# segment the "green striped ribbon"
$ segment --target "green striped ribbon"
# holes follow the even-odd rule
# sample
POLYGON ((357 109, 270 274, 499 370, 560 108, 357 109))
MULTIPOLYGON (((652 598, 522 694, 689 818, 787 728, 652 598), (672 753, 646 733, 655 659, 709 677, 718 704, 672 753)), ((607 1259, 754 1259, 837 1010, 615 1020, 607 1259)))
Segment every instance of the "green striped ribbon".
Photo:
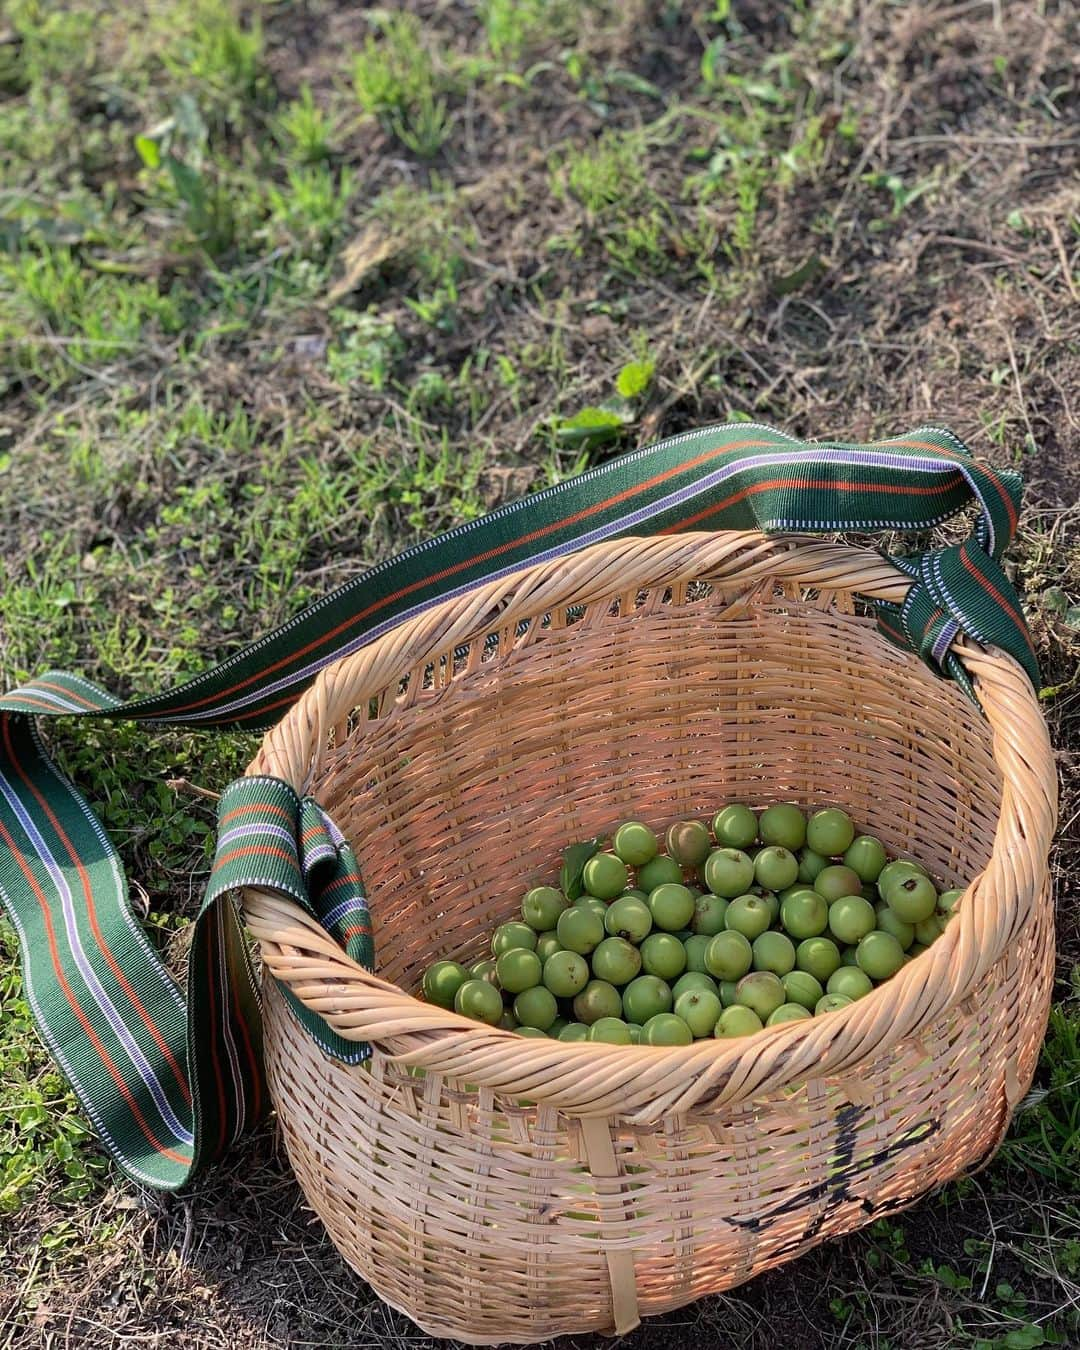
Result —
MULTIPOLYGON (((1016 530, 1021 494, 1019 475, 979 464, 949 430, 925 426, 897 439, 867 445, 801 442, 767 426, 741 422, 686 433, 616 459, 407 550, 340 588, 236 656, 171 691, 125 703, 68 672, 48 672, 0 698, 0 897, 19 935, 25 988, 36 1024, 110 1153, 130 1176, 150 1186, 176 1190, 265 1112, 258 996, 234 899, 237 887, 254 884, 291 896, 317 918, 359 962, 373 964, 369 917, 356 859, 325 811, 275 778, 244 778, 221 797, 217 854, 193 936, 185 1001, 133 916, 117 854, 81 794, 58 773, 38 734, 38 718, 49 716, 126 718, 162 725, 235 729, 265 727, 277 719, 327 664, 359 649, 407 617, 491 579, 605 539, 703 528, 815 532, 928 529, 974 504, 975 532, 961 545, 896 560, 914 583, 905 604, 877 606, 880 631, 973 691, 949 646, 959 632, 1012 653, 1036 683, 1038 670, 1020 604, 999 563, 1016 530)), ((328 1054, 356 1063, 368 1050, 345 1042, 294 999, 291 1010, 328 1054)))

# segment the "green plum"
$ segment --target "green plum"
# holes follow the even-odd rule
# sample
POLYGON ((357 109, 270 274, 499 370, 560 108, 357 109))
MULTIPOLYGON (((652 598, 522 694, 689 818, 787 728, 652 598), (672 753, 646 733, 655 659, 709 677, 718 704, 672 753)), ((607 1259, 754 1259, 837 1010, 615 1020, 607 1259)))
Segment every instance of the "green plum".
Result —
POLYGON ((516 1029, 518 1025, 516 1018, 514 1017, 511 1009, 504 1008, 503 1012, 499 1020, 495 1025, 501 1029, 512 1030, 516 1029))
POLYGON ((836 940, 848 944, 855 944, 863 937, 874 930, 876 923, 876 916, 873 906, 859 895, 849 895, 838 899, 830 905, 828 916, 829 931, 836 940))
POLYGON ((683 945, 673 933, 656 932, 649 935, 641 944, 640 955, 641 966, 645 973, 669 981, 680 975, 686 969, 686 953, 683 945))
POLYGON ((422 986, 424 997, 428 1002, 446 1009, 453 1008, 457 990, 469 979, 469 972, 463 965, 451 960, 441 960, 430 966, 424 974, 422 986))
POLYGON ((814 1008, 815 1015, 820 1015, 831 1011, 835 1011, 851 1005, 853 1000, 846 996, 839 994, 825 994, 817 1003, 814 1008))
POLYGON ((863 835, 855 838, 843 853, 843 863, 854 871, 864 883, 872 883, 876 882, 886 863, 887 857, 883 844, 875 836, 863 835))
POLYGON ((735 803, 722 808, 713 818, 713 832, 719 846, 743 850, 753 845, 757 839, 758 823, 754 814, 745 804, 735 803))
POLYGON ((752 944, 753 966, 756 971, 770 971, 780 977, 795 969, 796 947, 785 934, 774 931, 766 931, 758 936, 752 944))
POLYGON ((563 912, 559 917, 556 932, 559 941, 567 951, 574 952, 584 956, 590 953, 604 938, 606 934, 605 922, 607 917, 602 917, 588 908, 580 908, 575 906, 563 912))
POLYGON ((547 961, 550 956, 556 952, 563 949, 555 930, 539 933, 536 952, 542 963, 547 961))
POLYGON ((466 1017, 492 1025, 497 1025, 503 1015, 503 1002, 499 990, 493 985, 483 980, 469 979, 460 985, 455 995, 454 1006, 455 1011, 466 1017))
POLYGON ((631 1044, 636 1045, 641 1043, 642 1028, 638 1023, 626 1023, 631 1044))
POLYGON ((593 1022, 589 1028, 587 1037, 590 1041, 621 1045, 631 1045, 631 1038, 628 1024, 619 1016, 604 1016, 593 1022))
POLYGON ((829 978, 826 984, 826 993, 842 995, 854 1001, 872 992, 873 986, 871 979, 864 971, 854 966, 843 966, 834 972, 829 978))
POLYGON ((692 1031, 681 1018, 671 1013, 662 1013, 652 1016, 642 1027, 641 1044, 656 1046, 679 1046, 691 1044, 693 1039, 692 1031))
POLYGON ((703 893, 694 898, 694 912, 689 925, 694 933, 707 936, 712 936, 723 930, 725 914, 729 903, 727 899, 708 893, 703 893))
POLYGON ((621 937, 608 937, 599 943, 592 954, 591 963, 594 976, 613 985, 622 985, 627 983, 638 975, 642 966, 642 955, 636 947, 621 937))
POLYGON ((895 859, 886 864, 875 880, 883 899, 885 898, 887 889, 895 881, 912 874, 927 875, 921 864, 909 859, 895 859))
POLYGON ((655 888, 649 894, 647 902, 655 928, 671 933, 678 932, 688 926, 695 912, 695 898, 685 885, 668 883, 655 888))
POLYGON ((604 922, 606 931, 611 935, 636 944, 640 943, 652 929, 653 924, 652 915, 646 901, 631 895, 625 895, 612 902, 605 913, 604 922))
POLYGON ((680 995, 689 989, 706 990, 717 993, 717 985, 715 980, 705 972, 687 971, 672 985, 672 997, 677 1000, 680 995))
POLYGON ((736 897, 729 906, 725 914, 725 929, 739 933, 751 941, 769 928, 772 920, 770 907, 762 897, 749 894, 736 897))
POLYGON ((561 891, 549 886, 539 886, 533 888, 526 893, 522 903, 522 914, 524 921, 538 933, 549 931, 555 928, 559 915, 567 908, 569 903, 561 891))
POLYGON ((915 925, 915 939, 924 946, 930 946, 944 930, 945 917, 936 913, 915 925))
POLYGON ((593 978, 580 993, 576 995, 573 1001, 573 1011, 575 1020, 590 1025, 603 1017, 620 1017, 622 1012, 622 1001, 618 990, 609 982, 593 978))
POLYGON ((934 914, 938 901, 936 889, 929 878, 919 874, 909 873, 893 879, 884 890, 883 898, 896 915, 905 922, 917 925, 934 914))
POLYGON ((711 940, 711 936, 697 934, 693 934, 682 942, 686 953, 686 969, 690 972, 702 972, 706 971, 705 962, 705 953, 711 940))
POLYGON ((951 889, 942 892, 938 898, 938 908, 947 918, 951 918, 956 909, 957 903, 965 892, 960 889, 951 889))
POLYGON ((745 893, 754 880, 754 862, 746 853, 737 849, 724 847, 714 850, 704 863, 704 880, 711 893, 726 899, 730 899, 745 893))
POLYGON ((743 977, 738 983, 736 994, 737 1002, 751 1009, 764 1021, 787 1000, 781 980, 776 974, 766 971, 755 971, 743 977))
POLYGON ((905 951, 910 947, 915 938, 915 926, 902 921, 884 901, 880 901, 875 907, 877 928, 893 936, 905 951))
POLYGON ((781 903, 780 919, 784 928, 791 937, 797 940, 812 938, 824 933, 828 925, 829 907, 824 898, 811 888, 803 888, 788 895, 781 903))
POLYGON ((534 1027, 546 1032, 555 1021, 558 1015, 558 1007, 554 995, 543 984, 526 990, 516 996, 513 1005, 514 1015, 522 1027, 534 1027))
POLYGON ((622 996, 622 1006, 625 1019, 629 1022, 643 1026, 653 1015, 670 1011, 673 1003, 672 993, 669 985, 662 979, 649 975, 641 975, 624 988, 622 996))
POLYGON ((799 866, 798 881, 802 883, 812 885, 817 876, 829 862, 827 858, 804 846, 798 853, 799 866))
POLYGON ((833 864, 823 868, 814 881, 814 889, 830 904, 842 897, 861 894, 862 882, 857 873, 844 864, 833 864))
POLYGON ((666 852, 682 866, 688 868, 695 868, 703 864, 713 846, 712 838, 707 827, 699 821, 681 821, 670 826, 666 835, 666 852))
POLYGON ((793 884, 797 880, 798 870, 798 863, 794 853, 780 845, 771 845, 760 850, 753 860, 755 881, 768 891, 778 891, 793 884))
POLYGON ((583 869, 582 878, 585 889, 592 895, 604 900, 609 900, 621 895, 627 885, 628 875, 626 864, 613 853, 600 852, 588 859, 583 869))
POLYGON ((855 835, 854 825, 847 813, 838 808, 825 808, 814 813, 806 824, 806 844, 817 853, 823 856, 838 856, 843 854, 853 842, 855 835))
POLYGON ((548 1039, 548 1033, 542 1029, 528 1025, 520 1025, 515 1030, 515 1034, 522 1037, 548 1039))
POLYGON ((767 1027, 793 1021, 808 1019, 813 1015, 810 1010, 800 1003, 788 1002, 781 1005, 770 1014, 766 1021, 767 1027))
POLYGON ((758 832, 763 845, 779 845, 788 851, 794 852, 802 847, 807 841, 807 824, 804 814, 797 805, 790 803, 772 805, 762 812, 758 822, 758 832))
POLYGON ((648 863, 657 856, 659 845, 655 834, 647 825, 636 821, 628 821, 620 825, 615 832, 612 842, 615 853, 623 863, 638 868, 648 863))
POLYGON ((714 1038, 733 1038, 751 1035, 763 1029, 764 1023, 752 1009, 739 1004, 734 1004, 724 1008, 714 1028, 714 1038))
POLYGON ((749 971, 752 963, 752 948, 749 939, 741 933, 731 930, 713 936, 706 950, 705 963, 707 972, 716 978, 722 980, 737 980, 749 971))
POLYGON ((799 943, 796 949, 796 967, 810 974, 823 984, 841 965, 841 955, 838 947, 830 938, 820 936, 805 940, 799 943))
POLYGON ((514 948, 506 951, 497 958, 496 971, 498 982, 503 990, 511 994, 518 994, 541 983, 543 965, 535 952, 519 948, 514 948))
POLYGON ((718 992, 721 999, 722 1006, 726 1008, 736 1003, 737 984, 737 980, 723 980, 718 983, 718 992))
POLYGON ((582 955, 565 949, 555 953, 544 963, 542 975, 543 984, 558 998, 572 998, 587 985, 590 975, 588 964, 582 955))
POLYGON ((900 969, 904 962, 904 949, 899 941, 889 933, 882 931, 871 931, 860 940, 856 949, 857 966, 874 981, 882 981, 888 979, 900 969))
POLYGON ((488 958, 475 963, 469 970, 469 978, 482 980, 497 987, 497 961, 493 958, 488 958))
POLYGON ((695 1039, 711 1036, 715 1025, 722 1012, 722 1005, 717 993, 703 989, 693 989, 682 992, 675 1000, 674 1013, 686 1023, 695 1039))
POLYGON ((794 1002, 812 1010, 824 994, 823 985, 812 975, 796 968, 781 976, 787 1002, 794 1002))
POLYGON ((497 958, 505 951, 520 948, 535 951, 537 943, 537 931, 524 922, 512 921, 503 924, 496 928, 492 937, 491 948, 493 956, 497 958))
POLYGON ((558 1033, 558 1039, 565 1042, 578 1041, 584 1041, 590 1039, 590 1028, 581 1022, 569 1021, 558 1033))
POLYGON ((670 884, 681 884, 683 880, 683 871, 679 864, 673 859, 665 855, 659 855, 637 869, 637 885, 646 895, 661 885, 670 884))

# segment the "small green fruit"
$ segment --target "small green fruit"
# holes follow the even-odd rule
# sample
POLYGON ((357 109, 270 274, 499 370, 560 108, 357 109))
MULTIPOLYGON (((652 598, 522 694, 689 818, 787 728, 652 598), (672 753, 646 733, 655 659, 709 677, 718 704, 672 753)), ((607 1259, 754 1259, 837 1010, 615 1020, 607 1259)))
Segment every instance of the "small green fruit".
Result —
POLYGON ((527 1025, 523 1025, 516 1028, 516 1034, 522 1037, 548 1039, 547 1032, 541 1029, 527 1025))
POLYGON ((743 977, 738 983, 736 994, 737 1002, 753 1010, 763 1022, 779 1007, 787 1000, 782 983, 778 976, 769 971, 755 971, 743 977))
POLYGON ((558 940, 557 933, 553 930, 539 933, 537 943, 536 954, 540 959, 542 963, 546 962, 552 954, 563 949, 558 940))
POLYGON ((722 1005, 725 1008, 736 1004, 737 981, 733 980, 725 980, 718 983, 718 991, 722 1005))
POLYGON ((828 923, 829 931, 836 940, 848 944, 854 944, 876 927, 876 916, 873 906, 859 895, 850 895, 836 900, 829 906, 828 923))
POLYGON ((640 943, 652 929, 653 921, 649 907, 645 900, 629 895, 625 895, 612 902, 605 913, 604 922, 606 931, 611 935, 636 944, 640 943))
POLYGON ((853 999, 839 994, 825 994, 816 1004, 814 1010, 815 1015, 819 1015, 852 1005, 853 999))
POLYGON ((672 994, 675 1001, 683 993, 689 990, 705 990, 716 993, 717 987, 715 980, 705 972, 688 971, 679 977, 672 987, 672 994))
POLYGON ((515 997, 513 1005, 514 1014, 521 1026, 533 1026, 546 1033, 558 1016, 558 1008, 555 998, 547 988, 542 985, 528 989, 515 997))
POLYGON ((668 854, 682 866, 688 868, 696 868, 704 862, 713 846, 708 828, 699 821, 682 821, 669 826, 666 836, 666 846, 668 854))
POLYGON ((671 1013, 660 1013, 650 1018, 642 1027, 641 1044, 656 1046, 679 1046, 691 1044, 693 1039, 692 1031, 681 1018, 671 1013))
POLYGON ((750 940, 741 933, 731 930, 713 936, 706 950, 705 959, 706 971, 717 979, 731 981, 738 980, 750 970, 753 955, 750 940))
POLYGON ((513 1015, 512 1010, 505 1008, 496 1026, 502 1029, 509 1030, 513 1030, 517 1029, 518 1024, 516 1019, 513 1015))
POLYGON ((453 1008, 457 990, 470 978, 466 968, 457 962, 450 960, 443 960, 434 963, 424 974, 422 986, 424 997, 428 1002, 446 1009, 453 1008))
POLYGON ((454 1007, 456 1012, 466 1017, 495 1026, 501 1019, 503 1012, 503 1004, 500 992, 492 985, 483 980, 470 979, 461 984, 455 996, 454 1007))
POLYGON ((589 1040, 590 1028, 581 1022, 572 1021, 567 1023, 558 1033, 558 1039, 565 1042, 589 1040))
POLYGON ((743 850, 754 844, 757 838, 758 822, 752 811, 744 804, 732 804, 723 808, 713 818, 713 832, 719 846, 743 850))
POLYGON ((686 969, 686 953, 682 943, 671 933, 657 932, 649 935, 642 943, 640 949, 641 966, 646 973, 669 981, 679 976, 686 969))
POLYGON ((685 1022, 694 1038, 703 1038, 712 1035, 713 1029, 722 1012, 722 1005, 717 993, 704 989, 693 989, 682 992, 675 1000, 674 1013, 685 1022))
POLYGON ((862 882, 858 875, 850 868, 842 864, 834 864, 824 867, 814 880, 814 889, 830 904, 844 896, 853 895, 860 895, 862 882))
POLYGON ((797 805, 786 803, 768 807, 761 814, 758 824, 759 835, 764 845, 777 845, 793 852, 803 847, 807 840, 807 827, 805 817, 797 805))
POLYGON ((860 940, 856 949, 856 959, 859 968, 874 981, 882 981, 888 979, 900 969, 904 962, 904 948, 895 937, 885 931, 871 931, 860 940))
POLYGON ((604 900, 609 900, 621 895, 627 885, 628 873, 625 863, 613 853, 600 852, 588 859, 583 870, 582 879, 585 889, 592 895, 604 900))
POLYGON ((542 975, 543 984, 555 996, 561 998, 572 998, 585 987, 589 979, 589 966, 582 955, 565 949, 555 953, 544 963, 542 975))
POLYGON ((602 917, 589 908, 574 906, 560 914, 556 930, 558 940, 567 951, 587 955, 603 940, 606 934, 605 924, 606 916, 602 917))
POLYGON ((746 894, 733 899, 726 912, 724 921, 726 930, 737 932, 752 941, 769 928, 772 920, 770 907, 762 897, 746 894))
POLYGON ((695 912, 695 900, 689 889, 681 884, 664 884, 651 891, 647 901, 654 927, 669 933, 677 932, 687 927, 695 912))
POLYGON ((522 914, 524 921, 538 933, 553 930, 561 913, 567 908, 569 903, 561 891, 549 886, 532 887, 526 894, 522 903, 522 914))
POLYGON ((823 984, 841 965, 841 956, 838 947, 831 939, 821 936, 808 939, 800 942, 796 950, 796 967, 810 974, 823 984))
POLYGON ((804 971, 795 969, 784 974, 781 979, 787 1002, 800 1004, 811 1011, 824 993, 822 985, 815 977, 804 971))
POLYGON ((705 953, 711 940, 710 936, 694 934, 683 941, 686 957, 686 970, 690 972, 702 972, 706 971, 705 962, 705 953))
POLYGON ((814 813, 807 822, 806 831, 806 844, 814 851, 824 856, 837 856, 843 854, 851 844, 855 836, 854 825, 846 812, 837 808, 825 808, 814 813))
POLYGON ((754 873, 756 882, 767 890, 772 891, 781 890, 795 883, 798 873, 798 862, 794 854, 785 847, 778 845, 772 845, 759 850, 754 859, 754 873))
POLYGON ((517 994, 540 983, 542 975, 543 966, 535 951, 517 948, 505 951, 496 960, 496 971, 498 982, 502 989, 508 993, 517 994))
POLYGON ((828 859, 805 846, 798 853, 799 866, 798 881, 802 883, 812 885, 817 876, 828 864, 828 859))
POLYGON ((666 884, 681 884, 683 880, 682 868, 675 860, 665 855, 659 855, 637 869, 637 886, 647 895, 659 886, 666 884))
POLYGON ((653 1015, 670 1011, 673 1001, 671 989, 665 981, 652 975, 641 975, 624 988, 622 996, 622 1006, 625 1019, 629 1022, 643 1026, 653 1015))
POLYGON ((612 841, 615 854, 626 864, 635 867, 640 867, 654 859, 659 851, 658 839, 650 828, 641 822, 631 821, 622 824, 617 828, 612 841))
POLYGON ((912 860, 906 859, 896 859, 887 863, 880 873, 876 880, 879 891, 884 899, 887 888, 894 882, 912 874, 925 876, 926 872, 922 865, 912 860))
POLYGON ((535 951, 537 943, 537 931, 524 922, 513 921, 502 924, 495 929, 492 939, 491 948, 493 956, 497 958, 506 951, 519 948, 535 951))
POLYGON ((905 951, 910 947, 915 938, 915 930, 914 926, 901 920, 884 901, 880 901, 875 907, 877 928, 889 934, 896 939, 905 951))
POLYGON ((598 1019, 589 1027, 588 1037, 590 1041, 622 1045, 631 1045, 631 1038, 628 1024, 620 1017, 606 1016, 598 1019))
POLYGON ((928 947, 940 936, 944 929, 945 917, 935 913, 928 918, 915 925, 915 936, 917 941, 923 945, 928 947))
POLYGON ((712 936, 724 929, 724 918, 728 905, 728 900, 710 893, 705 893, 695 897, 693 915, 689 925, 695 934, 712 936))
POLYGON ((954 912, 958 902, 964 893, 962 889, 951 889, 943 892, 939 895, 938 902, 938 907, 941 912, 950 918, 954 912))
POLYGON ((826 985, 826 993, 842 995, 854 1001, 867 995, 872 991, 873 985, 869 977, 860 968, 853 966, 843 966, 834 972, 829 978, 826 985))
POLYGON ((714 1038, 733 1038, 751 1035, 763 1029, 764 1024, 754 1011, 738 1003, 724 1008, 714 1028, 714 1038))
POLYGON ((598 979, 592 979, 573 1001, 574 1018, 588 1026, 603 1017, 619 1017, 622 1012, 622 1000, 618 991, 611 983, 598 979))
POLYGON ((888 860, 883 844, 875 837, 866 835, 856 837, 844 852, 842 861, 854 871, 864 883, 875 883, 888 860))
POLYGON ((789 1002, 783 1004, 769 1015, 765 1025, 772 1026, 793 1021, 808 1019, 812 1017, 811 1011, 801 1004, 794 1002, 789 1002))
POLYGON ((811 888, 804 888, 788 894, 781 904, 780 920, 784 928, 793 939, 802 940, 814 937, 824 933, 828 925, 829 907, 824 898, 811 888))
POLYGON ((621 937, 607 937, 592 952, 591 963, 594 976, 613 985, 622 985, 627 983, 638 975, 642 966, 642 956, 636 947, 621 937))
POLYGON ((781 977, 794 969, 796 957, 795 946, 785 934, 774 931, 767 931, 757 936, 752 945, 754 969, 758 971, 769 971, 781 977))
POLYGON ((883 893, 883 899, 902 921, 917 925, 932 916, 936 908, 938 900, 936 889, 930 879, 919 874, 910 873, 892 880, 883 893))
POLYGON ((754 880, 754 863, 747 854, 737 849, 724 847, 713 851, 704 864, 704 880, 712 894, 729 899, 745 893, 754 880))
POLYGON ((476 963, 469 969, 469 978, 482 980, 497 987, 497 964, 495 959, 487 958, 476 963))

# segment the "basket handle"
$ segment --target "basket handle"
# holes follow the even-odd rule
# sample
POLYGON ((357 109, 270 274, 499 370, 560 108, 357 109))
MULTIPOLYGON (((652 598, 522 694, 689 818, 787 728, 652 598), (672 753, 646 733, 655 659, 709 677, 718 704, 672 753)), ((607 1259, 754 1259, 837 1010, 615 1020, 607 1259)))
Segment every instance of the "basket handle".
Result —
MULTIPOLYGON (((1017 529, 1020 476, 978 464, 952 432, 931 426, 873 445, 802 442, 759 424, 737 423, 689 432, 623 456, 411 548, 348 583, 252 646, 172 691, 124 703, 77 676, 52 670, 0 698, 0 898, 19 935, 25 986, 36 1025, 114 1158, 129 1175, 150 1186, 175 1190, 266 1111, 257 992, 231 891, 246 884, 290 897, 342 939, 342 910, 367 965, 366 906, 353 859, 325 817, 310 825, 314 806, 277 778, 255 777, 234 785, 223 795, 217 856, 192 943, 186 1004, 132 915, 117 854, 82 796, 54 767, 37 731, 38 717, 99 717, 214 729, 252 729, 272 724, 328 666, 413 615, 477 585, 605 539, 708 527, 802 532, 926 530, 974 503, 978 512, 973 536, 962 544, 894 561, 914 582, 903 604, 876 605, 882 631, 973 691, 951 644, 960 632, 1013 654, 1034 682, 1039 675, 1018 600, 998 561, 1017 529)), ((292 998, 292 1009, 329 1053, 353 1055, 314 1013, 292 998)))

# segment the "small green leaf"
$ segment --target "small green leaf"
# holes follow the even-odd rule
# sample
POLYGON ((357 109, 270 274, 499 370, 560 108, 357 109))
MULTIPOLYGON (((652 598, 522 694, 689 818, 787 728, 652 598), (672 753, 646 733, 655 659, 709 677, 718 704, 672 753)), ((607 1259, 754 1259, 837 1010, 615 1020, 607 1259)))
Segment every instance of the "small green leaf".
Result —
POLYGON ((141 159, 148 168, 157 169, 161 163, 161 155, 159 142, 148 135, 137 135, 134 140, 135 148, 141 159))
POLYGON ((799 267, 788 273, 775 278, 771 288, 774 294, 782 296, 791 293, 817 278, 825 269, 826 265, 821 257, 815 253, 805 260, 799 267))
POLYGON ((628 411, 609 407, 587 406, 570 418, 563 420, 558 427, 556 434, 560 441, 575 444, 583 442, 600 443, 614 438, 622 428, 634 418, 628 411))
POLYGON ((583 873, 586 862, 600 850, 601 839, 594 839, 573 845, 566 849, 563 856, 563 863, 560 875, 560 888, 569 900, 573 901, 581 896, 583 889, 583 873))
POLYGON ((625 399, 630 400, 638 398, 647 390, 652 380, 655 369, 655 361, 649 358, 626 363, 620 371, 616 381, 617 392, 625 399))

